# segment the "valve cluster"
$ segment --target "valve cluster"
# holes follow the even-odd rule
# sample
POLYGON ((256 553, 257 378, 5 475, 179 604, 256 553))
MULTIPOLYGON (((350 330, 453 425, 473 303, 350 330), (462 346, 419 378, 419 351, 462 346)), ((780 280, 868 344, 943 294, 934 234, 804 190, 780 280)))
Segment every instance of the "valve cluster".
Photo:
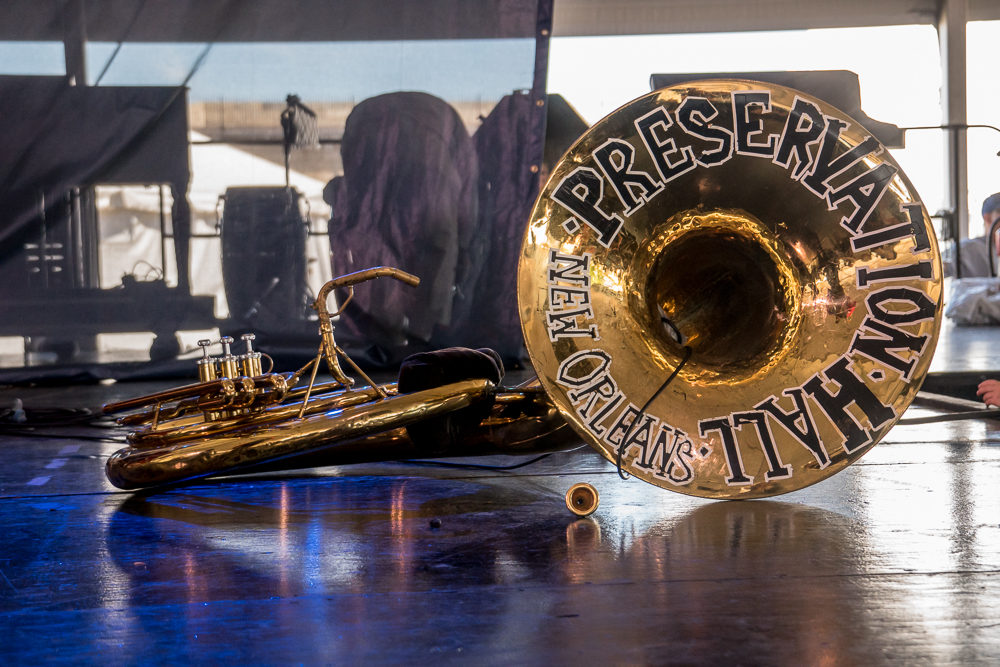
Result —
POLYGON ((233 354, 230 347, 234 340, 231 336, 223 336, 219 341, 223 348, 223 355, 216 357, 209 356, 208 347, 214 343, 209 339, 198 340, 198 345, 203 349, 203 357, 198 360, 198 372, 199 380, 203 382, 224 378, 234 379, 243 376, 252 378, 262 374, 262 353, 253 350, 254 333, 245 333, 240 337, 245 343, 246 348, 244 353, 237 355, 233 354))

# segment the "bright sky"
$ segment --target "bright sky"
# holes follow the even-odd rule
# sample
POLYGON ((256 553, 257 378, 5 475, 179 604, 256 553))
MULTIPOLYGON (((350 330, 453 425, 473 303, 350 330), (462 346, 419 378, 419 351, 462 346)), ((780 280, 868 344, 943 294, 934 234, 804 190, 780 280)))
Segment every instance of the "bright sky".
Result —
MULTIPOLYGON (((191 100, 223 100, 282 101, 288 93, 296 93, 305 101, 361 100, 382 93, 400 90, 420 90, 451 100, 499 99, 513 90, 531 88, 534 71, 535 40, 527 38, 513 39, 465 39, 359 42, 216 43, 209 46, 202 43, 125 43, 119 50, 114 43, 88 42, 86 48, 87 82, 93 86, 100 77, 100 85, 179 85, 192 75, 188 83, 191 100)), ((0 42, 0 74, 61 75, 65 72, 62 43, 0 42)))
MULTIPOLYGON (((649 74, 769 70, 850 69, 860 75, 863 110, 872 118, 902 126, 936 125, 941 122, 940 90, 941 76, 936 31, 929 25, 772 32, 649 36, 558 38, 551 43, 548 89, 564 96, 590 123, 649 91, 649 74)), ((449 42, 303 44, 293 45, 215 45, 191 82, 192 98, 279 99, 293 91, 305 99, 336 99, 327 92, 349 90, 356 99, 401 87, 427 91, 449 99, 472 94, 494 99, 511 90, 531 86, 532 40, 455 41, 449 42)), ((101 83, 175 85, 184 80, 204 45, 125 45, 101 83)), ((1000 87, 996 85, 995 45, 1000 43, 1000 21, 968 24, 969 122, 1000 126, 1000 87)), ((906 149, 893 152, 931 213, 943 208, 944 140, 942 131, 908 131, 906 149)), ((1000 131, 969 130, 971 233, 979 233, 981 200, 1000 189, 1000 131)), ((62 44, 0 44, 0 73, 63 74, 62 44)), ((112 44, 88 44, 90 79, 96 78, 114 49, 112 44)))
MULTIPOLYGON (((383 93, 403 89, 424 91, 450 100, 497 99, 513 90, 531 86, 534 67, 534 39, 457 39, 367 42, 214 43, 189 83, 191 100, 282 100, 292 91, 305 100, 363 99, 383 93)), ((126 44, 117 54, 101 83, 105 85, 133 85, 137 82, 154 85, 178 85, 192 71, 206 44, 126 44)), ((87 51, 89 81, 94 82, 112 55, 115 44, 89 43, 87 51)))
MULTIPOLYGON (((630 100, 649 92, 649 76, 654 73, 685 73, 768 70, 848 69, 859 73, 863 109, 871 118, 905 127, 941 124, 942 112, 940 102, 941 71, 936 30, 928 25, 743 33, 554 39, 551 47, 548 90, 562 94, 588 122, 594 122, 630 100)), ((1000 21, 968 24, 969 122, 1000 126, 1000 87, 995 86, 995 46, 1000 40, 1000 21)), ((944 140, 941 130, 907 132, 906 149, 892 151, 931 213, 943 208, 944 140)), ((981 231, 980 208, 983 198, 1000 189, 1000 132, 970 129, 970 232, 974 235, 981 231)))

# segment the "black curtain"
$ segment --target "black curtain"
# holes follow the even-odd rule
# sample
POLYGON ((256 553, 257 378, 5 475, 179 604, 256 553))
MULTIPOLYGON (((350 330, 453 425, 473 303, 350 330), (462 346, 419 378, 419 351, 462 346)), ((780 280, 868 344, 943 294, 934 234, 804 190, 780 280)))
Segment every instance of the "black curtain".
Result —
POLYGON ((492 347, 511 365, 526 360, 517 309, 516 270, 520 247, 542 173, 546 114, 545 77, 551 21, 551 0, 540 0, 537 7, 535 70, 532 88, 505 95, 469 137, 457 114, 441 99, 419 92, 392 93, 362 101, 347 120, 342 147, 344 175, 329 182, 324 196, 333 209, 330 230, 335 275, 386 264, 417 274, 424 282, 416 289, 386 279, 359 287, 338 326, 338 338, 353 355, 370 364, 392 367, 408 354, 447 346, 492 347))
MULTIPOLYGON (((442 0, 456 20, 442 23, 421 9, 419 20, 411 20, 415 6, 402 2, 403 13, 386 12, 376 3, 338 3, 342 20, 368 26, 351 39, 534 39, 534 70, 530 89, 509 91, 475 128, 467 128, 447 102, 424 92, 404 90, 360 101, 346 123, 342 146, 344 174, 329 183, 324 194, 333 207, 330 229, 334 275, 375 265, 393 265, 420 275, 424 283, 416 290, 386 281, 358 287, 355 300, 337 324, 338 341, 363 363, 390 367, 412 352, 452 345, 495 347, 508 361, 520 361, 523 353, 514 284, 518 250, 542 171, 546 110, 545 80, 553 0, 496 0, 479 4, 442 0)), ((186 89, 161 87, 108 87, 68 86, 62 77, 0 77, 0 266, 24 250, 24 242, 48 207, 65 206, 66 192, 98 183, 170 183, 174 200, 172 220, 180 287, 187 292, 190 215, 186 197, 190 179, 186 89)), ((286 5, 262 1, 236 16, 201 17, 190 34, 206 41, 296 40, 265 14, 301 6, 311 10, 297 15, 311 36, 318 29, 314 11, 333 11, 324 3, 286 5)), ((182 3, 154 21, 152 4, 132 26, 129 40, 180 26, 177 17, 230 3, 182 3)), ((270 342, 283 349, 314 347, 303 342, 304 321, 290 322, 288 340, 282 341, 280 331, 271 332, 270 342)), ((106 378, 106 368, 93 375, 106 378)), ((0 299, 0 316, 7 301, 0 299)))

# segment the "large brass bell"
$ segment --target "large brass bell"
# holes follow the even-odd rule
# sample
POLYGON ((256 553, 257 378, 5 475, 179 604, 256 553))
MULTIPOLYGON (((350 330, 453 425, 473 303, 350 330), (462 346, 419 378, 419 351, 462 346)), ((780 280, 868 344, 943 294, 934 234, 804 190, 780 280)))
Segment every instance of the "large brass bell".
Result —
MULTIPOLYGON (((145 408, 123 420, 137 427, 128 446, 108 461, 108 478, 123 488, 150 486, 243 469, 271 461, 314 465, 429 456, 546 451, 566 446, 576 433, 616 466, 619 472, 677 492, 711 498, 750 498, 781 494, 820 481, 856 461, 885 435, 913 400, 928 369, 938 335, 942 302, 942 266, 929 217, 909 181, 883 147, 854 120, 820 100, 782 86, 742 80, 710 80, 661 89, 625 105, 587 131, 557 164, 531 212, 518 266, 519 308, 525 340, 538 381, 509 390, 473 379, 403 395, 392 384, 357 388, 340 366, 341 358, 360 373, 336 343, 325 304, 329 291, 381 276, 416 282, 398 269, 381 268, 341 277, 324 287, 316 304, 321 323, 321 343, 315 360, 294 374, 261 373, 259 363, 242 375, 235 363, 222 377, 205 369, 198 384, 109 406, 109 410, 145 408), (473 405, 488 405, 487 416, 444 447, 411 439, 405 426, 473 405), (329 386, 314 383, 322 360, 335 380, 329 386)), ((566 494, 569 508, 584 513, 596 506, 598 496, 584 485, 566 494)))
POLYGON ((782 86, 739 80, 711 80, 659 90, 627 104, 592 127, 558 163, 533 210, 521 256, 518 277, 520 310, 527 347, 542 386, 577 432, 623 472, 669 490, 710 498, 748 498, 779 494, 812 484, 855 462, 891 428, 915 396, 930 363, 940 324, 942 271, 930 220, 913 188, 886 150, 860 125, 826 103, 782 86))

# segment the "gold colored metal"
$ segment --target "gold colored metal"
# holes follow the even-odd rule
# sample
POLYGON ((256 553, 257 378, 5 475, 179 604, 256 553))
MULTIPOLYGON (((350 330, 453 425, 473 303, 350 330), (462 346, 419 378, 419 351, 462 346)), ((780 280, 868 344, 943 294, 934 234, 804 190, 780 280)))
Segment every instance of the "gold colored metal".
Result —
POLYGON ((246 346, 246 350, 241 359, 243 374, 248 377, 255 377, 261 375, 263 371, 261 359, 262 359, 262 354, 253 350, 252 343, 256 336, 250 332, 241 337, 246 346))
POLYGON ((818 482, 854 462, 883 437, 914 398, 927 371, 938 336, 942 304, 942 268, 930 219, 914 189, 887 151, 856 122, 828 104, 787 87, 742 80, 710 80, 678 85, 636 99, 594 125, 562 158, 534 204, 517 269, 519 306, 526 346, 542 386, 577 433, 626 475, 686 494, 710 498, 748 498, 778 495, 818 482))
MULTIPOLYGON (((137 429, 106 465, 112 483, 130 489, 240 471, 393 459, 554 451, 581 437, 619 468, 619 472, 670 490, 707 498, 755 498, 790 492, 820 481, 855 462, 884 436, 915 397, 930 364, 941 322, 942 267, 930 218, 911 185, 886 150, 852 119, 820 100, 782 86, 742 80, 710 80, 662 89, 629 103, 588 130, 556 165, 531 214, 518 266, 518 302, 526 346, 538 377, 514 389, 500 390, 484 380, 470 380, 409 394, 372 382, 336 344, 332 320, 351 300, 355 283, 386 276, 415 285, 419 279, 398 269, 379 267, 337 278, 323 286, 313 306, 319 315, 320 341, 317 357, 292 374, 260 373, 259 362, 234 370, 227 349, 218 365, 205 352, 196 384, 106 406, 105 411, 142 410, 119 420, 137 429), (470 407, 489 405, 489 415, 455 438, 450 427, 429 438, 404 427, 470 407), (329 293, 341 286, 349 291, 333 316, 326 307, 329 293), (370 386, 357 388, 340 363, 341 356, 370 386), (316 384, 316 370, 324 361, 334 382, 316 384), (296 386, 311 371, 307 387, 296 386)), ((566 494, 567 506, 576 513, 597 507, 597 492, 588 485, 576 485, 566 494)))
POLYGON ((590 483, 577 483, 570 487, 565 496, 565 502, 568 509, 575 515, 579 517, 586 517, 593 513, 597 508, 599 504, 599 495, 596 489, 590 483))
MULTIPOLYGON (((314 306, 320 315, 322 343, 317 356, 293 374, 270 373, 214 379, 104 406, 105 413, 133 411, 118 421, 136 429, 128 435, 129 446, 112 455, 105 466, 108 479, 119 488, 132 489, 172 484, 202 477, 269 467, 297 467, 400 458, 529 453, 562 449, 578 439, 537 385, 498 392, 488 380, 467 380, 399 396, 394 384, 374 385, 353 389, 354 381, 342 372, 337 356, 342 356, 352 368, 362 372, 335 342, 326 300, 333 289, 380 277, 392 277, 416 286, 418 278, 396 269, 380 267, 334 279, 322 288, 314 306), (439 442, 414 442, 404 427, 474 406, 491 404, 488 415, 459 441, 444 431, 439 442), (334 382, 316 384, 316 372, 324 358, 334 377, 334 382), (311 373, 306 388, 294 388, 309 369, 311 373)), ((199 377, 206 375, 200 363, 199 377)), ((232 339, 221 340, 226 348, 232 339)))
POLYGON ((431 390, 379 399, 375 410, 370 402, 344 408, 335 413, 319 413, 300 419, 272 422, 235 424, 226 432, 180 444, 157 448, 135 447, 120 450, 109 459, 106 469, 110 481, 118 487, 127 489, 171 483, 212 474, 222 474, 252 465, 310 451, 321 446, 324 441, 355 438, 388 430, 467 406, 485 397, 494 387, 486 380, 471 380, 447 386, 444 390, 431 390))
MULTIPOLYGON (((338 349, 333 334, 332 317, 339 315, 353 298, 353 288, 355 284, 380 277, 390 277, 413 286, 419 285, 419 278, 402 270, 390 267, 375 267, 339 277, 327 282, 321 289, 313 305, 319 316, 322 352, 332 376, 346 387, 352 385, 354 381, 346 376, 339 365, 338 357, 343 351, 338 349), (331 315, 328 311, 327 302, 329 294, 339 288, 348 288, 348 294, 338 310, 331 315)), ((366 377, 370 386, 377 386, 366 377)), ((355 370, 360 371, 352 361, 352 366, 355 370)))
MULTIPOLYGON (((305 395, 301 403, 301 407, 298 414, 298 418, 302 418, 304 416, 315 382, 319 366, 319 358, 310 363, 312 367, 308 386, 307 386, 305 395)), ((384 398, 385 394, 379 394, 384 398)))
POLYGON ((224 349, 223 356, 219 359, 220 373, 220 377, 234 379, 240 377, 238 362, 237 357, 231 353, 230 346, 234 339, 229 336, 225 336, 220 339, 224 349))
POLYGON ((164 485, 210 476, 243 472, 254 467, 291 468, 410 458, 536 453, 564 449, 579 440, 544 394, 539 390, 509 391, 499 393, 489 416, 462 441, 414 442, 403 427, 439 415, 444 415, 487 399, 495 388, 486 380, 470 380, 398 396, 392 383, 381 388, 389 397, 383 398, 371 387, 347 391, 330 384, 318 387, 319 396, 312 399, 304 418, 298 418, 302 393, 291 392, 286 402, 252 415, 212 423, 189 415, 157 430, 141 429, 129 434, 129 445, 112 455, 105 466, 108 479, 119 488, 134 489, 164 485))
POLYGON ((211 345, 211 340, 207 339, 198 340, 198 345, 203 349, 203 357, 197 363, 198 374, 200 382, 209 382, 218 378, 215 360, 210 357, 208 351, 208 346, 211 345))

